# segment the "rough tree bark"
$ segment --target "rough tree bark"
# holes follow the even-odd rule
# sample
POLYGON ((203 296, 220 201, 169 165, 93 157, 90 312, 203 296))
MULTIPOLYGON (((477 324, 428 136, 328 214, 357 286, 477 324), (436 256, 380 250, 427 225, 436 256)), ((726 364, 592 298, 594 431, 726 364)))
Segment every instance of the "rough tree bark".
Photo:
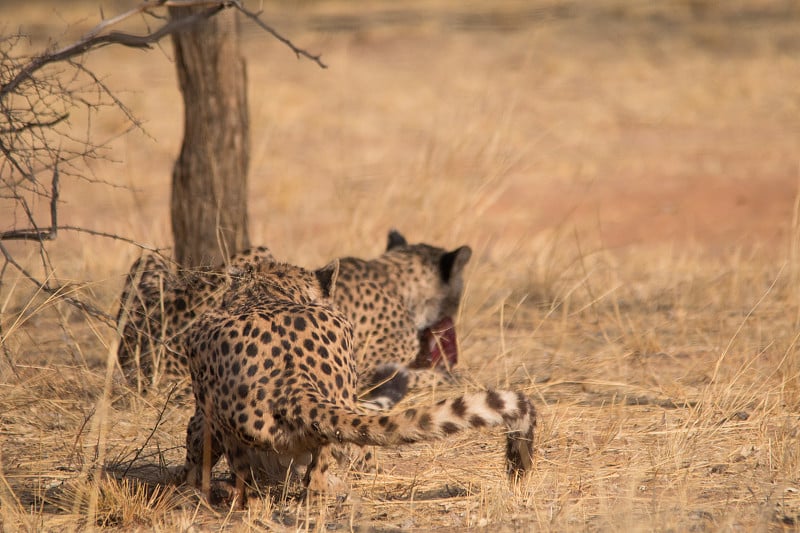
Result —
MULTIPOLYGON (((173 168, 171 206, 171 213, 175 258, 180 265, 197 267, 221 263, 229 254, 249 246, 247 205, 247 175, 249 160, 249 127, 246 85, 246 66, 239 50, 237 14, 232 9, 172 36, 179 83, 184 102, 184 137, 180 154, 173 168)), ((202 8, 170 7, 170 16, 175 20, 202 8)))

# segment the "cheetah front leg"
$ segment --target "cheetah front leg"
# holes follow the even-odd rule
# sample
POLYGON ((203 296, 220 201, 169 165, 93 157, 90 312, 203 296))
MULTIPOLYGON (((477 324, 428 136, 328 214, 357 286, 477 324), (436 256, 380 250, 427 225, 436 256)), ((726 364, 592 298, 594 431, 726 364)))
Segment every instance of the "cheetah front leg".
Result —
POLYGON ((311 462, 308 466, 303 481, 309 493, 325 493, 328 489, 328 485, 327 472, 334 460, 333 450, 329 444, 325 444, 312 452, 313 457, 311 462))

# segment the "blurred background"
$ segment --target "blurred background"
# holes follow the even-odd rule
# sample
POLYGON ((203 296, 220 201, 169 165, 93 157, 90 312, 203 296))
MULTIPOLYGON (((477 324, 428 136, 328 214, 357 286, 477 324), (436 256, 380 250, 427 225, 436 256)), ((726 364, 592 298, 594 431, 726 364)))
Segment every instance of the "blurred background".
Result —
MULTIPOLYGON (((433 0, 401 2, 266 2, 261 16, 301 47, 323 56, 327 71, 296 56, 249 21, 242 21, 243 49, 248 65, 251 130, 250 212, 252 241, 271 245, 281 258, 316 263, 345 251, 363 254, 377 250, 389 226, 404 230, 410 238, 456 244, 466 240, 488 254, 524 249, 535 239, 581 241, 607 249, 695 242, 712 251, 759 244, 767 250, 786 244, 800 172, 797 150, 800 139, 800 8, 789 0, 689 1, 652 2, 613 0, 590 2, 528 1, 464 2, 433 0)), ((128 125, 115 113, 99 114, 92 123, 96 138, 114 138, 108 163, 93 163, 93 174, 113 186, 78 183, 63 185, 63 222, 105 229, 156 246, 169 246, 169 179, 182 136, 182 110, 169 39, 147 52, 112 47, 89 55, 87 62, 142 122, 146 131, 120 135, 128 125)), ((33 35, 32 50, 54 39, 65 44, 100 20, 97 2, 35 2, 0 4, 3 27, 33 35)), ((79 247, 92 257, 119 244, 87 239, 79 247)), ((123 246, 109 258, 120 272, 135 251, 123 246)), ((132 2, 104 2, 106 17, 132 6, 132 2)), ((74 235, 53 244, 69 256, 74 235)))

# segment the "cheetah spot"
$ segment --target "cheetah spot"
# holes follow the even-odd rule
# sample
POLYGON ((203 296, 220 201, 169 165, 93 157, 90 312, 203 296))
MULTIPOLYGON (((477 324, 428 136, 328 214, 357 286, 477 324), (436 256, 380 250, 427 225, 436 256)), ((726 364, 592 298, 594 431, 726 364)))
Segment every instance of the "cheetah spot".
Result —
POLYGON ((432 422, 432 418, 429 413, 425 413, 420 416, 418 422, 418 426, 422 431, 426 431, 430 429, 432 422))
POLYGON ((501 411, 505 409, 505 402, 501 396, 496 392, 491 390, 486 392, 486 402, 489 407, 496 411, 501 411))
POLYGON ((444 422, 441 427, 443 432, 447 435, 450 435, 455 433, 459 431, 459 426, 451 422, 444 422))

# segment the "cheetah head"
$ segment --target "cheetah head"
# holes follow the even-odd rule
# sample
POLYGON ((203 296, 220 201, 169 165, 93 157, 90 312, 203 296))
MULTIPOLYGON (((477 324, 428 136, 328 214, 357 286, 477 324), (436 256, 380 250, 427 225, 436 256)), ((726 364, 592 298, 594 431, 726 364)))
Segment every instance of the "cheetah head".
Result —
POLYGON ((411 288, 406 295, 408 307, 413 316, 420 340, 420 348, 413 367, 420 368, 427 368, 440 366, 448 368, 456 364, 458 359, 458 349, 454 318, 457 314, 463 290, 463 271, 472 254, 470 247, 462 246, 451 251, 425 244, 409 244, 399 232, 392 230, 389 234, 385 257, 396 256, 399 262, 411 264, 407 271, 410 278, 403 281, 411 288))
POLYGON ((231 278, 231 285, 222 300, 223 307, 229 307, 256 302, 264 298, 275 299, 300 303, 310 303, 320 301, 331 301, 339 269, 339 262, 335 261, 315 271, 311 271, 287 263, 262 261, 257 263, 247 264, 240 268, 234 266, 228 267, 228 274, 231 278))

